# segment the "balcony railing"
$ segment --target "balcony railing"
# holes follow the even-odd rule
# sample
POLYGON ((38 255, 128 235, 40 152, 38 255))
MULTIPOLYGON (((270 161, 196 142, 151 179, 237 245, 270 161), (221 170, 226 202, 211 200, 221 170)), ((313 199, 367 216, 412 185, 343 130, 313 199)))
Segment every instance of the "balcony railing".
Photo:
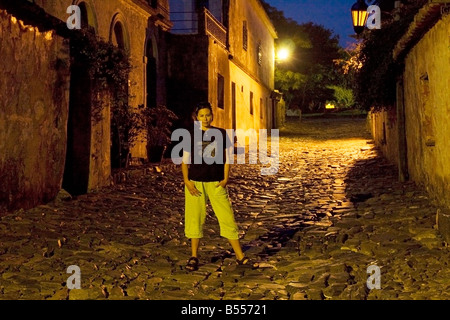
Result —
POLYGON ((226 48, 227 44, 227 30, 225 26, 221 22, 216 19, 208 9, 204 8, 203 12, 201 14, 199 21, 199 31, 214 38, 219 44, 226 48))

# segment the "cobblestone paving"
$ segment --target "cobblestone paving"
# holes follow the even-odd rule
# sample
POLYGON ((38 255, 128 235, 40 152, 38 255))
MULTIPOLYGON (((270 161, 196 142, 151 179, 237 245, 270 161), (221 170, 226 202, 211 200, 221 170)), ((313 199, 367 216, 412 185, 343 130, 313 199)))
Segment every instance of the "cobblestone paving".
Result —
POLYGON ((254 270, 237 266, 229 243, 219 236, 218 224, 210 208, 200 249, 201 266, 197 272, 189 273, 183 270, 191 250, 183 231, 184 195, 180 168, 172 164, 163 165, 161 173, 153 167, 139 168, 127 172, 123 182, 97 192, 70 199, 61 196, 50 204, 2 215, 0 222, 0 299, 84 299, 233 300, 410 299, 450 299, 449 249, 434 228, 437 207, 420 188, 411 183, 398 183, 396 169, 380 157, 365 129, 365 119, 308 119, 290 121, 281 132, 280 147, 280 169, 277 175, 261 177, 259 165, 233 165, 228 188, 240 229, 242 243, 246 254, 260 263, 260 268, 254 270), (69 289, 67 267, 77 265, 81 271, 81 289, 69 289), (367 268, 373 264, 380 268, 380 289, 369 289, 367 268))

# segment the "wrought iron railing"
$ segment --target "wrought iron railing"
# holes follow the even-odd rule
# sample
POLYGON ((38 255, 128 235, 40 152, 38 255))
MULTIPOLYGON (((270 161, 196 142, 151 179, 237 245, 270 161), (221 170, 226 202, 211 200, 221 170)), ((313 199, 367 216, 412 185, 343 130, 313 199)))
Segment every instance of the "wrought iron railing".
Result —
POLYGON ((200 19, 203 23, 203 27, 201 31, 203 31, 208 35, 212 36, 216 41, 224 47, 228 46, 227 45, 227 30, 225 26, 221 22, 216 19, 208 9, 204 8, 201 19, 200 19))
POLYGON ((172 28, 172 32, 179 33, 196 33, 210 36, 216 40, 222 47, 227 47, 227 29, 208 9, 204 8, 199 12, 171 12, 171 20, 176 26, 172 28))

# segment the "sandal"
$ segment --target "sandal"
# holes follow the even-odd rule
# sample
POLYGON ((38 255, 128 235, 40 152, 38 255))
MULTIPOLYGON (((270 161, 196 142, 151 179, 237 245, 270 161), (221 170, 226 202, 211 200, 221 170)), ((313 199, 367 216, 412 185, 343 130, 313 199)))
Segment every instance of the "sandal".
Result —
POLYGON ((245 256, 240 260, 236 259, 236 262, 238 266, 242 266, 251 267, 254 269, 255 269, 259 267, 259 264, 255 262, 253 262, 248 258, 245 256))
POLYGON ((197 257, 191 257, 188 261, 186 266, 186 270, 191 271, 191 272, 194 271, 198 270, 198 267, 199 261, 197 257))

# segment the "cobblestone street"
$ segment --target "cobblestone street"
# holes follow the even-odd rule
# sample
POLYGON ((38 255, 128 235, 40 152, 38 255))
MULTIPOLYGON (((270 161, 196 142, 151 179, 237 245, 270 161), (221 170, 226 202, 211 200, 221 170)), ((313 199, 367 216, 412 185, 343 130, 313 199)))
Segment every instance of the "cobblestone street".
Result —
POLYGON ((200 269, 191 274, 183 269, 190 254, 190 244, 184 235, 184 188, 180 167, 168 163, 161 166, 161 173, 153 167, 131 169, 125 174, 122 182, 98 192, 68 199, 63 196, 46 205, 2 215, 0 222, 0 299, 75 299, 230 300, 275 300, 450 299, 450 252, 435 228, 437 207, 420 188, 411 182, 398 183, 396 168, 382 158, 373 144, 367 131, 365 119, 351 118, 304 118, 301 122, 291 119, 280 133, 280 168, 277 175, 261 176, 259 165, 233 165, 228 189, 241 233, 241 239, 246 255, 259 262, 260 267, 254 270, 237 266, 229 243, 219 236, 218 223, 210 208, 200 249, 200 269), (81 289, 69 289, 67 267, 77 265, 81 271, 81 289), (368 289, 369 265, 380 267, 380 289, 368 289))

